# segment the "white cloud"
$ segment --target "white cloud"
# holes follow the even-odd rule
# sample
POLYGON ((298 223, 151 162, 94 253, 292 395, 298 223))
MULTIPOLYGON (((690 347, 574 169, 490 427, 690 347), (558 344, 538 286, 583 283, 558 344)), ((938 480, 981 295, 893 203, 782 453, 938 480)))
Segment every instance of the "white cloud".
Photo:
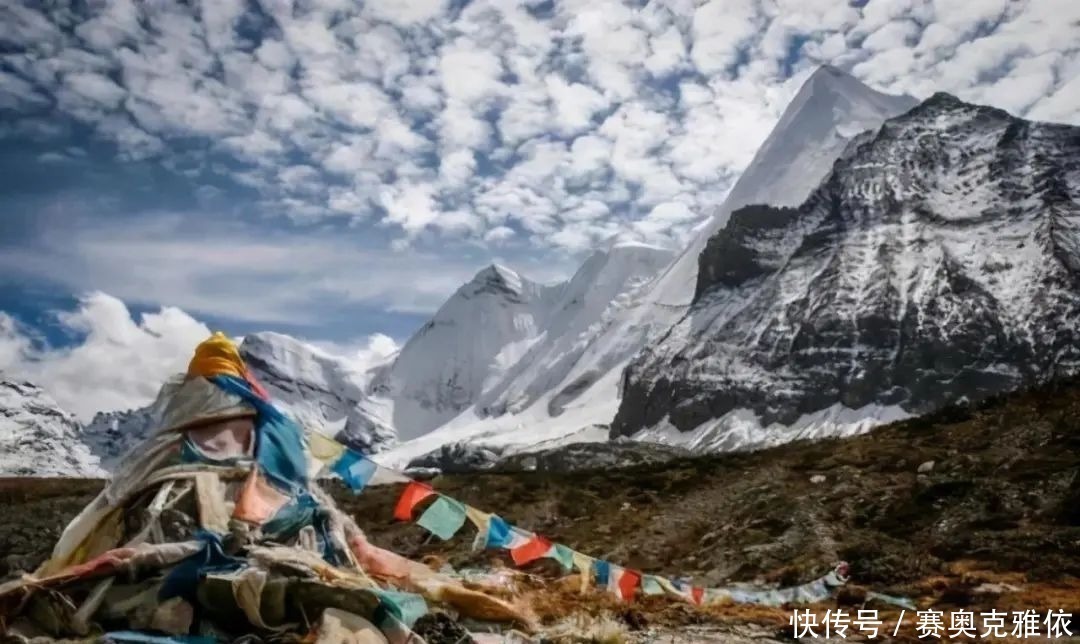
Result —
POLYGON ((33 348, 25 332, 0 315, 0 371, 41 385, 62 407, 86 421, 99 411, 131 408, 147 404, 153 400, 162 382, 174 373, 184 371, 195 346, 209 335, 209 328, 177 308, 166 307, 133 319, 123 301, 96 291, 85 296, 74 311, 58 313, 57 320, 63 329, 84 338, 72 347, 54 348, 33 348))
POLYGON ((435 19, 444 9, 446 4, 445 0, 369 0, 365 4, 369 11, 377 18, 398 24, 403 26, 435 19))
POLYGON ((693 213, 706 212, 724 193, 766 136, 794 90, 789 85, 820 62, 838 64, 883 91, 924 96, 940 89, 1033 117, 1079 123, 1080 3, 1061 0, 1040 1, 873 0, 860 7, 833 0, 625 0, 558 0, 548 5, 477 0, 461 5, 442 0, 278 3, 139 3, 119 0, 89 4, 73 33, 56 25, 32 4, 4 6, 0 40, 12 50, 0 72, 0 107, 29 112, 53 105, 115 144, 122 159, 158 159, 175 168, 174 147, 192 156, 190 142, 209 141, 205 149, 243 162, 213 166, 259 192, 261 211, 311 225, 346 214, 349 222, 388 227, 405 244, 421 236, 465 237, 478 244, 575 248, 610 228, 657 235, 657 242, 680 234, 682 224, 667 218, 648 218, 656 205, 681 202, 693 213), (607 204, 607 215, 583 220, 591 202, 607 204), (262 33, 249 33, 259 23, 273 26, 262 33))
POLYGON ((449 99, 471 105, 494 97, 502 91, 502 84, 498 81, 502 71, 500 58, 491 52, 480 47, 470 40, 462 38, 455 41, 444 48, 439 63, 443 89, 449 99))
POLYGON ((591 122, 594 114, 607 107, 608 102, 601 94, 591 87, 580 83, 569 83, 564 79, 556 75, 549 75, 545 80, 548 92, 555 106, 555 114, 558 118, 560 129, 563 133, 570 134, 587 129, 591 122))

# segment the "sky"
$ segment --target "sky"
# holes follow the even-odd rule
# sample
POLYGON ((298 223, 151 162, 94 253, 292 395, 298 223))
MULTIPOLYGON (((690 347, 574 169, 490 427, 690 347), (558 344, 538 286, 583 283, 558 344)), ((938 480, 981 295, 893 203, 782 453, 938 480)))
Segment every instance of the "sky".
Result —
POLYGON ((263 329, 290 333, 360 361, 383 355, 421 325, 453 291, 489 262, 500 262, 541 283, 565 279, 587 254, 614 236, 678 248, 721 201, 802 83, 819 64, 835 64, 878 90, 924 98, 939 90, 1033 119, 1080 123, 1080 3, 1073 0, 719 0, 698 1, 532 0, 205 0, 90 0, 43 3, 0 0, 0 371, 37 381, 78 414, 142 403, 210 328, 240 336, 263 329), (86 374, 114 368, 120 355, 131 376, 89 387, 86 374))

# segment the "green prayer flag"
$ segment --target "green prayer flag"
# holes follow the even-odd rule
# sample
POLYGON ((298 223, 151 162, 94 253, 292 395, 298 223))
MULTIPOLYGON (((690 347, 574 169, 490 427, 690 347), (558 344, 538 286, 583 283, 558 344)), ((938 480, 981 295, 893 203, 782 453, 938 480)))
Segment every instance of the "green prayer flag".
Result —
POLYGON ((443 540, 450 540, 464 524, 467 516, 465 507, 462 503, 440 495, 426 510, 419 519, 417 523, 443 540))
POLYGON ((664 590, 655 577, 651 575, 645 575, 642 579, 642 592, 646 595, 656 595, 663 594, 664 590))
POLYGON ((568 571, 572 570, 574 563, 573 551, 569 548, 561 544, 555 544, 547 556, 554 559, 560 563, 564 570, 568 571))
POLYGON ((379 598, 382 605, 390 614, 410 628, 422 616, 428 612, 427 604, 421 595, 406 592, 380 589, 372 590, 379 598))

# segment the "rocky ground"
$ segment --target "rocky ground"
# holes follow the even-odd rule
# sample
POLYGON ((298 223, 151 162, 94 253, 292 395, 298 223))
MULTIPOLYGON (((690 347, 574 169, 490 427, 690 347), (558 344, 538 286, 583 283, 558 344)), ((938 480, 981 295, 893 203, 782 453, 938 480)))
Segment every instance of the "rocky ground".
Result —
MULTIPOLYGON (((976 610, 1059 609, 1078 615, 1073 625, 1080 625, 1080 381, 1074 380, 898 423, 852 439, 793 444, 760 452, 676 460, 626 469, 570 472, 492 472, 438 477, 431 482, 438 490, 589 554, 648 572, 691 576, 704 585, 715 586, 737 581, 792 584, 814 579, 840 560, 850 562, 853 584, 838 602, 858 608, 865 589, 910 597, 921 607, 976 610)), ((0 529, 0 574, 30 568, 43 558, 65 523, 101 488, 98 481, 14 479, 0 483, 0 504, 6 515, 0 529)), ((751 607, 717 607, 701 610, 657 599, 628 606, 598 596, 587 601, 637 630, 637 641, 736 641, 742 628, 748 641, 790 637, 789 611, 751 607), (689 640, 664 639, 691 628, 708 628, 689 640)), ((394 522, 391 513, 399 488, 378 486, 357 495, 332 485, 335 496, 379 544, 412 557, 436 556, 459 568, 490 564, 495 554, 470 552, 471 529, 443 544, 415 525, 394 522)), ((549 622, 561 620, 579 599, 556 593, 537 610, 549 622)))

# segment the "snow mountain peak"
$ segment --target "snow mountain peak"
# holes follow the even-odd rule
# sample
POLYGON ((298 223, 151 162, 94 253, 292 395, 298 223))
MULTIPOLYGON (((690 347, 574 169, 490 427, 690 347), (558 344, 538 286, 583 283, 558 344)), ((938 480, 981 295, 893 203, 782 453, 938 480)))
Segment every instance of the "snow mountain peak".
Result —
POLYGON ((915 414, 955 400, 974 399, 1080 371, 1080 127, 1023 121, 997 109, 971 105, 946 94, 936 94, 921 105, 853 140, 826 180, 799 207, 751 206, 738 210, 702 251, 693 305, 660 342, 649 346, 631 364, 626 374, 627 390, 612 429, 615 434, 630 434, 647 427, 692 431, 694 441, 716 448, 767 444, 800 436, 791 426, 829 410, 892 409, 915 414))

